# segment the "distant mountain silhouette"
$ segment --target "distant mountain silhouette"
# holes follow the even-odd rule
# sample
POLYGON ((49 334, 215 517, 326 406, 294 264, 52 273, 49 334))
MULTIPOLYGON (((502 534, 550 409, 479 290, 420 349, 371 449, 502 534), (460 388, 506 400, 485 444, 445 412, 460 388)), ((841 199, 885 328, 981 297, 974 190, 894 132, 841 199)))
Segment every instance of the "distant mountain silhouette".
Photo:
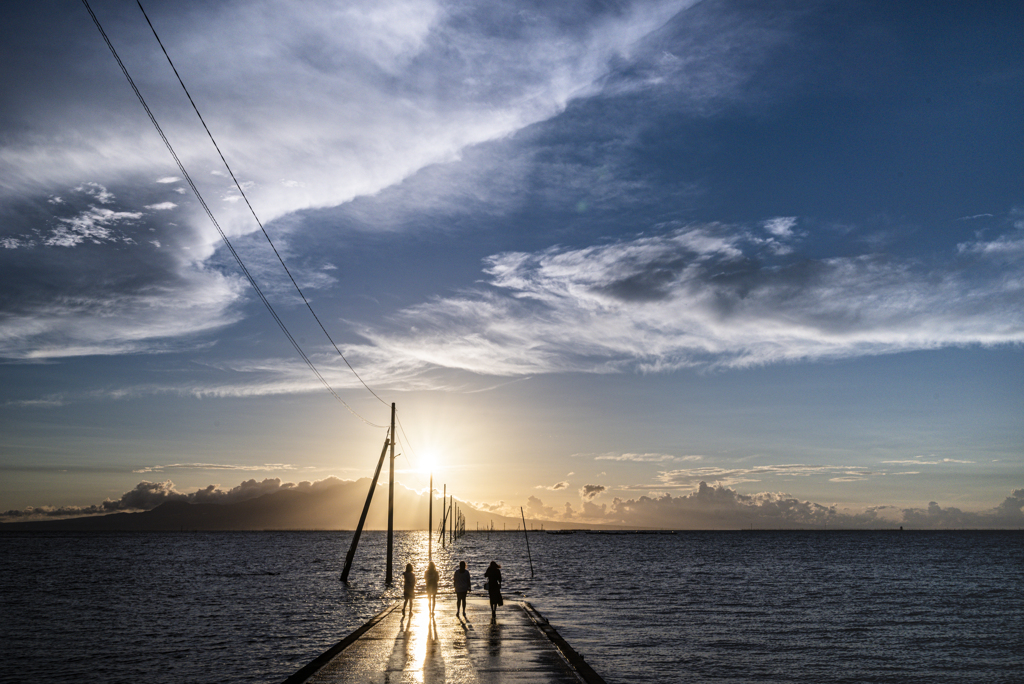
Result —
MULTIPOLYGON (((168 501, 149 511, 63 519, 0 523, 0 531, 168 531, 191 530, 215 531, 288 530, 352 530, 356 528, 371 480, 365 478, 354 482, 346 481, 315 491, 284 490, 240 502, 223 504, 193 503, 177 500, 168 501)), ((426 529, 428 516, 426 493, 420 494, 395 483, 394 529, 426 529)), ((462 502, 457 502, 467 521, 467 530, 484 529, 493 522, 495 529, 517 529, 522 520, 481 512, 462 502)), ((387 529, 387 484, 378 483, 364 529, 387 529)), ((434 527, 440 525, 442 506, 438 497, 434 505, 434 527)), ((527 519, 528 526, 540 528, 540 523, 532 523, 527 519)), ((557 523, 558 527, 580 527, 557 523)))

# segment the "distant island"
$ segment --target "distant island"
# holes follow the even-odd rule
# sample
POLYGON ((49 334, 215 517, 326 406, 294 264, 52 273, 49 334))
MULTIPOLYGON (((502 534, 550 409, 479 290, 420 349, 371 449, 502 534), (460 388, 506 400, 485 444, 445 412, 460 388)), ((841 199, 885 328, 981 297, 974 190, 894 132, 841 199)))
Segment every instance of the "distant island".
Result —
MULTIPOLYGON (((167 501, 150 510, 48 520, 37 520, 0 523, 0 532, 19 531, 183 531, 340 530, 351 530, 356 527, 369 487, 369 478, 355 481, 339 481, 336 485, 313 491, 285 490, 234 503, 192 503, 180 500, 167 501)), ((394 529, 425 529, 427 522, 427 502, 425 493, 418 493, 403 486, 395 486, 394 529)), ((458 502, 467 520, 467 530, 485 529, 492 525, 497 529, 521 530, 522 520, 480 511, 463 502, 458 502)), ((387 529, 387 486, 379 483, 365 525, 366 530, 387 529)), ((440 524, 441 501, 435 500, 434 517, 435 525, 440 524)), ((558 527, 581 528, 590 526, 558 523, 558 527)), ((541 521, 532 522, 527 518, 527 524, 540 530, 541 521)))

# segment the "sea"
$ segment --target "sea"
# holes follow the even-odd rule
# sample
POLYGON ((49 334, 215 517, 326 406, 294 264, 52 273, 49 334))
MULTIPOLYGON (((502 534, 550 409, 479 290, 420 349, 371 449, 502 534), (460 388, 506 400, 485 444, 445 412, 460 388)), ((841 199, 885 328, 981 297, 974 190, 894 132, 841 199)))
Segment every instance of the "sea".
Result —
POLYGON ((492 559, 502 564, 505 596, 529 600, 610 684, 649 682, 983 684, 1024 682, 1024 531, 749 531, 654 534, 554 534, 516 531, 472 531, 444 546, 424 532, 396 532, 394 538, 394 587, 385 586, 386 532, 363 533, 347 585, 339 581, 352 532, 0 533, 0 682, 61 682, 232 683, 281 682, 395 600, 400 600, 401 571, 408 561, 421 573, 431 552, 446 579, 462 559, 473 574, 473 592, 481 591, 483 570, 492 559))

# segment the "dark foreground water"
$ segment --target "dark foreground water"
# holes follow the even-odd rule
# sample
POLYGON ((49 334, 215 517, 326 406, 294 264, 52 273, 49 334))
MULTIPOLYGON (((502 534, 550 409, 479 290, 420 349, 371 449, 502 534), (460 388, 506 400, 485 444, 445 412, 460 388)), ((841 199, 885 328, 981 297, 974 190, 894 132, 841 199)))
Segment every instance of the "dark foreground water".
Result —
MULTIPOLYGON (((458 559, 467 559, 477 588, 487 561, 502 562, 507 595, 527 597, 609 682, 765 682, 1024 683, 1024 532, 772 532, 756 531, 654 535, 530 535, 535 577, 532 581, 523 533, 470 533, 453 548, 434 550, 446 580, 458 559)), ((255 533, 0 534, 0 682, 278 682, 287 677, 399 596, 383 586, 385 534, 364 533, 348 588, 338 581, 351 533, 339 532, 255 533)), ((425 533, 397 533, 395 550, 396 580, 407 561, 423 572, 427 553, 425 533)))

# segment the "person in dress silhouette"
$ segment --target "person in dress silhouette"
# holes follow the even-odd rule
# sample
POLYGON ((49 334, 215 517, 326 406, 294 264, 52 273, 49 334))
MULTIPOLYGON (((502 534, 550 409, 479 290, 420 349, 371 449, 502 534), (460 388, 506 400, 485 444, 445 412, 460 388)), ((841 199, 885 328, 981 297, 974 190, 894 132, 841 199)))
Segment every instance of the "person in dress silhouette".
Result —
POLYGON ((439 574, 433 562, 430 561, 424 575, 426 589, 428 597, 428 603, 429 613, 433 616, 435 607, 439 581, 439 574))
POLYGON ((488 578, 487 586, 492 614, 492 620, 496 618, 496 607, 503 605, 503 600, 501 594, 502 575, 500 570, 501 566, 493 560, 483 575, 488 578))
POLYGON ((463 617, 467 619, 466 610, 467 594, 470 588, 471 580, 470 574, 466 568, 466 561, 460 561, 459 567, 455 572, 453 576, 453 584, 457 599, 456 617, 458 617, 460 605, 463 617))
POLYGON ((404 584, 404 599, 402 613, 404 616, 406 609, 407 605, 411 615, 412 607, 412 601, 415 595, 416 578, 414 573, 412 564, 408 563, 403 574, 404 584))

